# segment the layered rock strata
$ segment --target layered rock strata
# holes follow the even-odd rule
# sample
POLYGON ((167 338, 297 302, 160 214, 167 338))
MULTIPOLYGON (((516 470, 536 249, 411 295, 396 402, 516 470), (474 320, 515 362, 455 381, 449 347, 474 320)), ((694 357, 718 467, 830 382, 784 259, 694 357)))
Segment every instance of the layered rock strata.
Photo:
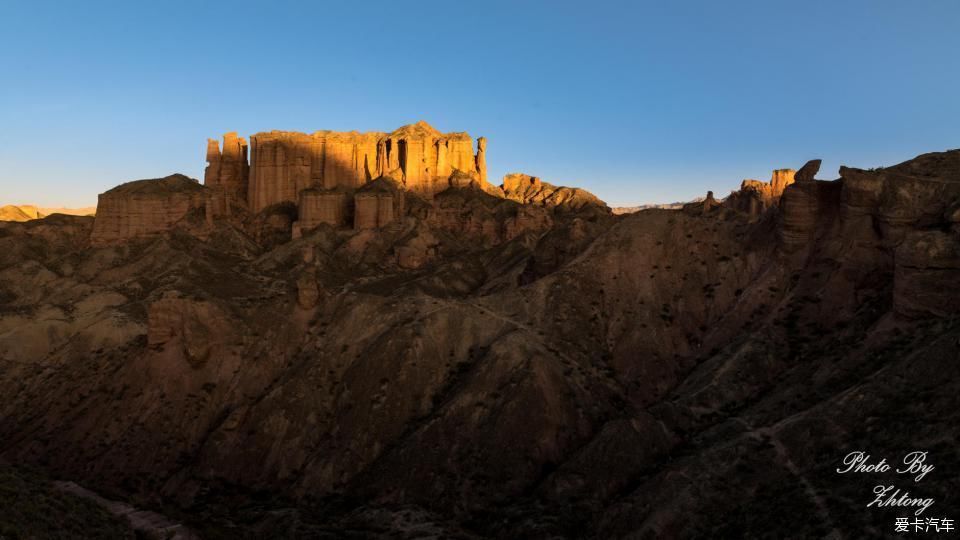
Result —
POLYGON ((204 211, 209 191, 195 180, 180 174, 175 174, 161 179, 139 180, 123 184, 99 195, 98 208, 91 237, 92 245, 110 245, 134 238, 160 234, 170 229, 194 210, 204 211))
POLYGON ((256 134, 251 137, 251 162, 248 201, 251 210, 255 212, 279 202, 297 202, 300 191, 313 188, 334 189, 355 189, 381 176, 390 175, 398 179, 406 189, 428 198, 449 187, 450 176, 456 171, 477 174, 481 183, 486 183, 485 138, 478 139, 478 151, 474 155, 472 138, 466 133, 441 133, 423 121, 397 129, 393 133, 371 132, 367 133, 319 131, 312 134, 278 131, 256 134))
POLYGON ((345 225, 348 208, 348 200, 347 193, 342 190, 328 190, 312 188, 300 192, 299 201, 299 215, 297 226, 302 230, 308 230, 323 224, 339 227, 345 225))
POLYGON ((384 227, 400 219, 404 212, 404 197, 403 192, 393 180, 387 177, 383 177, 358 189, 354 196, 354 229, 358 230, 367 229, 376 229, 384 227))
POLYGON ((208 222, 211 226, 215 218, 228 218, 236 213, 235 207, 246 207, 249 178, 248 147, 246 140, 237 136, 236 131, 224 134, 223 152, 215 139, 208 139, 206 160, 208 164, 205 170, 204 184, 208 189, 206 204, 206 214, 208 222))

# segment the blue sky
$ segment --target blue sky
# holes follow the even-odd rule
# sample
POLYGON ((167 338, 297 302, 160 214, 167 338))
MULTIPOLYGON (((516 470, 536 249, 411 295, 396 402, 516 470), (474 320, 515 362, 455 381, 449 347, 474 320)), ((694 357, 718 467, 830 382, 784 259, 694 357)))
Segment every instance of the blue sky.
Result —
POLYGON ((924 152, 960 147, 960 2, 953 0, 776 1, 574 2, 274 2, 64 2, 0 1, 0 202, 80 206, 95 203, 96 194, 124 181, 179 172, 202 178, 206 139, 234 129, 244 135, 270 129, 387 131, 423 118, 442 131, 465 131, 487 137, 491 181, 515 170, 537 175, 550 182, 585 187, 614 205, 685 200, 712 190, 723 196, 748 176, 767 179, 772 168, 799 167, 809 158, 825 159, 820 178, 834 178, 839 164, 866 167, 893 164, 924 152))

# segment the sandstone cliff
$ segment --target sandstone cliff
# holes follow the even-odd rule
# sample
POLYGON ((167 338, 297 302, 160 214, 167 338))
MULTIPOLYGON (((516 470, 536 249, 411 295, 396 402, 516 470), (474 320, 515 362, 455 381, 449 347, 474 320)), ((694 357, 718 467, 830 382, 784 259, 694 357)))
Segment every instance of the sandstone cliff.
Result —
POLYGON ((251 210, 255 212, 273 204, 287 201, 296 203, 300 192, 311 188, 334 189, 355 189, 381 176, 391 175, 401 182, 404 188, 427 198, 449 187, 449 177, 456 171, 477 174, 481 184, 486 183, 485 138, 478 139, 478 151, 474 153, 472 139, 465 133, 442 134, 427 123, 422 121, 398 129, 390 133, 374 132, 369 133, 321 131, 310 134, 276 131, 251 136, 250 182, 248 199, 251 210))
POLYGON ((766 182, 750 179, 744 179, 739 190, 734 192, 723 202, 726 206, 746 213, 754 217, 758 216, 773 206, 777 206, 786 187, 794 182, 795 171, 790 169, 779 169, 773 171, 770 182, 766 182))
POLYGON ((108 245, 135 238, 160 234, 170 229, 193 211, 203 212, 207 197, 206 189, 195 180, 180 174, 175 174, 164 178, 133 181, 114 188, 100 195, 91 240, 94 245, 108 245))
POLYGON ((223 189, 229 196, 242 200, 246 200, 248 187, 249 170, 248 159, 248 147, 245 139, 238 137, 235 131, 224 135, 223 153, 221 153, 217 140, 208 139, 207 159, 208 165, 205 170, 204 183, 207 187, 223 189))

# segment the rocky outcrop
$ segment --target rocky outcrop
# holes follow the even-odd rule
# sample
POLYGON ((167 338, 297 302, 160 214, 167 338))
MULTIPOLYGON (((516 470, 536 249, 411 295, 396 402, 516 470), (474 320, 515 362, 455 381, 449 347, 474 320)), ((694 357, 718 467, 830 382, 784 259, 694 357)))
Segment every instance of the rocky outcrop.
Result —
POLYGON ((723 203, 728 207, 746 213, 753 217, 757 217, 772 207, 777 206, 786 187, 794 183, 795 171, 790 169, 779 169, 773 171, 770 182, 766 182, 750 179, 743 180, 740 189, 732 193, 723 203))
POLYGON ((346 191, 341 189, 322 189, 312 188, 300 192, 298 208, 298 221, 295 226, 301 231, 306 231, 314 228, 322 224, 326 224, 335 227, 340 227, 346 224, 348 209, 348 196, 346 191))
POLYGON ((694 214, 708 214, 716 208, 721 207, 721 203, 717 201, 714 197, 713 191, 708 191, 706 197, 699 200, 684 204, 681 208, 685 213, 694 214))
POLYGON ((406 189, 428 199, 437 193, 449 187, 448 179, 455 170, 466 172, 479 172, 478 168, 481 162, 485 165, 485 158, 480 158, 485 149, 485 138, 476 156, 473 151, 473 142, 469 135, 461 132, 442 134, 424 121, 401 127, 388 135, 381 141, 380 145, 385 167, 380 171, 382 175, 399 168, 402 172, 402 181, 406 189))
POLYGON ((783 224, 781 230, 781 240, 786 251, 791 252, 796 251, 810 244, 818 227, 837 218, 841 184, 836 182, 820 181, 814 179, 822 160, 810 160, 794 176, 795 182, 787 186, 781 198, 780 203, 783 216, 783 224))
POLYGON ((223 153, 221 153, 217 141, 213 139, 208 139, 207 154, 206 158, 208 165, 205 170, 204 183, 208 188, 219 188, 226 192, 229 196, 245 202, 247 195, 249 173, 248 156, 248 146, 246 140, 237 136, 237 132, 229 132, 224 135, 223 153))
POLYGON ((894 306, 898 313, 911 317, 927 314, 943 316, 960 312, 960 295, 956 294, 952 284, 960 281, 960 237, 957 226, 960 216, 957 211, 960 201, 960 149, 947 152, 929 153, 892 167, 869 170, 841 167, 842 201, 845 236, 859 238, 861 244, 872 243, 885 252, 893 251, 894 277, 894 306))
POLYGON ((216 140, 208 139, 206 160, 208 164, 205 171, 204 184, 208 189, 205 207, 208 224, 212 225, 217 219, 227 219, 242 213, 247 206, 248 186, 249 180, 248 147, 246 140, 237 136, 236 132, 225 133, 222 154, 216 140))
POLYGON ((251 169, 248 201, 251 210, 257 212, 271 205, 286 202, 297 203, 300 191, 311 188, 333 189, 338 188, 355 189, 377 176, 377 145, 383 133, 371 133, 319 131, 312 134, 278 131, 265 132, 251 136, 251 169))
POLYGON ((520 173, 513 173, 505 176, 501 187, 505 198, 525 204, 534 204, 554 208, 560 210, 578 210, 588 207, 595 208, 609 214, 609 209, 604 202, 589 192, 583 189, 557 186, 544 182, 538 177, 520 173))
POLYGON ((396 129, 392 133, 374 132, 370 133, 321 131, 312 134, 278 131, 256 134, 251 137, 251 168, 248 200, 251 210, 256 211, 281 202, 297 202, 300 191, 313 188, 353 190, 383 175, 393 175, 407 189, 427 198, 449 187, 449 177, 456 171, 477 174, 481 184, 486 182, 485 138, 478 139, 478 151, 474 155, 472 138, 466 133, 441 133, 423 121, 396 129))
MULTIPOLYGON (((783 216, 781 239, 785 252, 841 260, 865 273, 888 272, 893 274, 892 300, 896 314, 910 318, 933 315, 944 316, 960 312, 960 296, 955 294, 950 284, 960 280, 960 237, 957 223, 960 219, 960 150, 922 155, 893 167, 866 170, 848 167, 840 167, 840 179, 828 182, 813 179, 820 166, 820 160, 811 161, 795 174, 796 182, 785 190, 781 204, 783 216)), ((803 264, 801 257, 795 264, 803 264)))
POLYGON ((135 238, 160 234, 166 231, 195 211, 202 217, 207 199, 207 190, 195 180, 180 174, 176 174, 160 179, 139 180, 123 184, 99 195, 97 213, 91 238, 91 244, 100 246, 118 243, 135 238))
POLYGON ((397 182, 388 177, 382 177, 356 190, 354 197, 354 230, 382 228, 402 218, 404 211, 404 195, 397 182))
POLYGON ((485 137, 480 137, 477 140, 476 169, 479 176, 479 180, 481 184, 486 184, 488 180, 486 160, 486 143, 487 141, 485 137))
POLYGON ((808 161, 808 162, 799 170, 794 173, 794 182, 807 183, 815 180, 815 176, 818 172, 821 165, 822 160, 818 159, 808 161))

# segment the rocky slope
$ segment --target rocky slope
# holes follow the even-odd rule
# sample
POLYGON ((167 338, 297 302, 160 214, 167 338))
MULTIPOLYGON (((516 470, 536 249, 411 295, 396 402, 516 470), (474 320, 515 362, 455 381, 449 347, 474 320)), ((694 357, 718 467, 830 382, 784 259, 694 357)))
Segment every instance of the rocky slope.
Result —
MULTIPOLYGON (((864 508, 876 477, 837 476, 834 470, 847 451, 864 448, 879 456, 925 448, 939 468, 915 490, 936 499, 937 515, 957 508, 958 463, 952 449, 958 428, 959 293, 950 286, 960 278, 960 150, 926 155, 880 171, 843 169, 837 182, 814 181, 817 163, 801 168, 779 197, 750 184, 771 204, 721 204, 711 198, 679 210, 654 209, 617 217, 585 191, 557 188, 525 175, 504 182, 501 198, 474 184, 448 188, 427 200, 409 192, 387 227, 334 228, 322 222, 290 241, 293 220, 282 208, 228 222, 183 219, 132 241, 102 243, 90 218, 55 217, 0 225, 0 398, 0 456, 43 467, 54 475, 185 521, 206 537, 352 537, 427 536, 529 538, 887 536, 899 512, 864 508)), ((381 214, 363 211, 365 223, 381 214)))

